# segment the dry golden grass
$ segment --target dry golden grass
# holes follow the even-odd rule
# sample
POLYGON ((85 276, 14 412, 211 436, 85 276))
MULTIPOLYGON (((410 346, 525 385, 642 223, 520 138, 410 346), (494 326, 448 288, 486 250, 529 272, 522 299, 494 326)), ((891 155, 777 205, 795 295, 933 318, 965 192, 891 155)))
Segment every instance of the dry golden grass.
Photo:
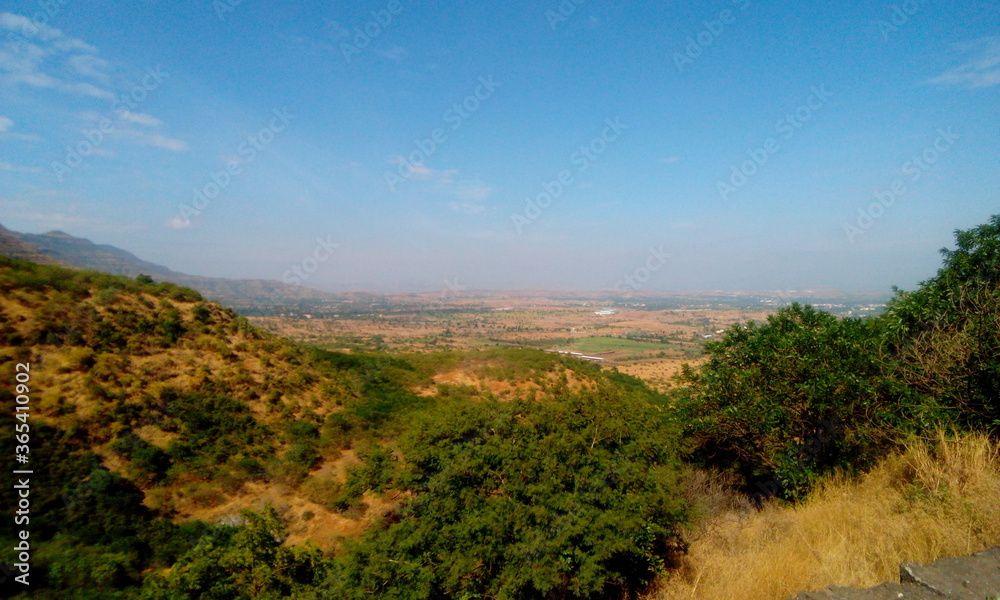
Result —
POLYGON ((696 367, 703 362, 703 358, 692 359, 688 358, 669 357, 667 358, 656 358, 633 362, 617 364, 616 367, 620 372, 640 378, 650 387, 659 391, 665 391, 674 386, 673 377, 681 373, 684 364, 696 367))
POLYGON ((529 379, 518 380, 510 379, 500 379, 488 376, 483 370, 485 363, 472 362, 464 364, 457 368, 435 373, 432 377, 433 385, 412 388, 412 392, 420 396, 433 396, 438 394, 440 385, 467 386, 472 388, 478 393, 491 393, 501 400, 510 400, 517 397, 525 397, 532 393, 545 394, 546 386, 556 385, 564 375, 567 389, 574 392, 595 388, 593 380, 570 369, 540 373, 529 379))
MULTIPOLYGON (((830 585, 865 587, 896 579, 901 561, 929 562, 941 557, 968 554, 1000 543, 1000 456, 997 445, 984 436, 964 435, 948 439, 942 434, 937 440, 911 443, 904 452, 889 456, 867 474, 856 480, 842 478, 831 481, 797 506, 769 506, 760 511, 727 509, 704 519, 682 565, 659 583, 646 600, 784 600, 806 590, 818 590, 830 585)), ((726 505, 722 500, 709 504, 726 505)))

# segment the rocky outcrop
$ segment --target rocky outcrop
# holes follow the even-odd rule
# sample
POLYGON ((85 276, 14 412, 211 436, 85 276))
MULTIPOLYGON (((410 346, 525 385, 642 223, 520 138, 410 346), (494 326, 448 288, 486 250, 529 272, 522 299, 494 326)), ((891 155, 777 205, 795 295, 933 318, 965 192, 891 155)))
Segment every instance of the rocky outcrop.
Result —
POLYGON ((900 583, 887 583, 871 588, 863 589, 832 587, 816 592, 803 592, 792 600, 1000 600, 1000 546, 965 557, 959 558, 944 558, 930 564, 905 563, 900 566, 900 583))

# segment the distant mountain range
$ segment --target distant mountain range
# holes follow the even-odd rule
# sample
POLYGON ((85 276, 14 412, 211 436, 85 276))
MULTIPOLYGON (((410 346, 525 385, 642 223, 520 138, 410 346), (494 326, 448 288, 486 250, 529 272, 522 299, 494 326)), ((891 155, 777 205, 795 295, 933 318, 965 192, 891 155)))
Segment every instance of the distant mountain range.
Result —
POLYGON ((87 239, 73 236, 61 231, 52 231, 42 234, 29 234, 12 231, 0 225, 0 255, 46 264, 52 264, 134 277, 140 274, 148 275, 157 281, 166 281, 198 290, 208 298, 230 305, 243 305, 255 303, 280 303, 304 300, 332 300, 336 295, 306 287, 289 285, 274 280, 214 278, 191 275, 174 271, 164 266, 142 260, 129 252, 111 245, 96 244, 87 239))

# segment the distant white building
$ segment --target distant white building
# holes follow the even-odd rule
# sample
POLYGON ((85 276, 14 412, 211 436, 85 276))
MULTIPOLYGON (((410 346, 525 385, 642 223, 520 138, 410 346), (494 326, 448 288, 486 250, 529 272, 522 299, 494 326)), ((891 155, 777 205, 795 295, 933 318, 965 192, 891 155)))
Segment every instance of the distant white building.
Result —
POLYGON ((594 313, 595 315, 600 316, 606 316, 613 315, 617 313, 617 311, 613 309, 601 309, 603 310, 595 311, 594 313))

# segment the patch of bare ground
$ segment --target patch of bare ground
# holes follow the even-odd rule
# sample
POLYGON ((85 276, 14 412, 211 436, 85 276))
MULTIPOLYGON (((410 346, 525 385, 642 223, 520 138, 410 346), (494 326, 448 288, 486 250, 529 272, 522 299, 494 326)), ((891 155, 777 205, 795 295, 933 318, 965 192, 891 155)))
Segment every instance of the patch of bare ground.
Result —
POLYGON ((663 359, 652 359, 616 364, 615 367, 621 372, 641 379, 651 387, 660 391, 664 391, 673 385, 672 378, 680 373, 684 364, 688 364, 693 368, 700 364, 702 360, 690 360, 675 358, 665 358, 663 359))
POLYGON ((591 382, 581 377, 571 369, 566 369, 558 373, 552 372, 537 375, 529 379, 517 380, 496 379, 489 377, 474 365, 465 365, 460 367, 436 373, 432 377, 433 385, 413 389, 415 394, 422 396, 433 396, 438 394, 440 385, 463 386, 472 388, 478 393, 489 393, 501 400, 509 400, 519 397, 525 397, 535 393, 545 393, 546 389, 559 383, 564 375, 566 388, 571 391, 579 391, 591 388, 591 382))
MULTIPOLYGON (((272 505, 277 510, 288 531, 287 544, 296 545, 310 541, 326 553, 336 553, 344 539, 358 537, 375 521, 396 508, 403 498, 398 492, 390 491, 383 495, 367 491, 358 503, 345 511, 336 511, 310 499, 300 486, 288 485, 272 482, 246 482, 234 491, 222 493, 217 484, 211 484, 214 493, 206 495, 200 487, 179 485, 147 497, 147 504, 160 505, 168 502, 179 522, 196 521, 233 524, 238 523, 241 510, 260 511, 265 505, 272 505), (164 497, 163 492, 169 492, 169 497, 164 497)), ((324 461, 320 466, 309 474, 310 478, 344 481, 348 467, 360 462, 353 450, 345 450, 336 459, 324 461)))

